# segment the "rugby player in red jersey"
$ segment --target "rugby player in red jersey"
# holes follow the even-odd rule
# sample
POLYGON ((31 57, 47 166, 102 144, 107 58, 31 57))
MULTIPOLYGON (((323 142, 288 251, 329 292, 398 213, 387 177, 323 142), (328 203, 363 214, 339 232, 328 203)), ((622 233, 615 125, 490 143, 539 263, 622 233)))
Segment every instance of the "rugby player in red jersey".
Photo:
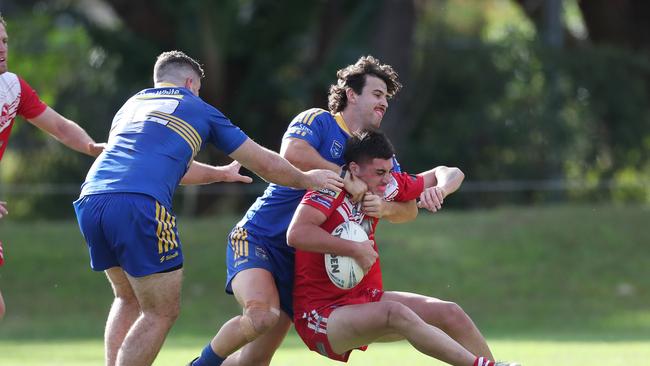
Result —
MULTIPOLYGON (((370 343, 407 339, 419 352, 456 366, 490 366, 515 364, 490 361, 492 356, 481 334, 467 314, 456 304, 447 302, 450 306, 440 307, 442 300, 413 293, 384 291, 377 246, 375 242, 375 230, 379 220, 364 213, 359 204, 352 201, 346 192, 334 193, 323 191, 310 191, 305 195, 290 224, 287 236, 288 244, 296 248, 294 290, 294 322, 297 332, 309 348, 331 359, 346 362, 353 349, 365 350, 370 343), (351 289, 340 289, 331 282, 325 269, 324 252, 354 258, 366 273, 360 283, 351 289), (360 243, 353 242, 331 235, 332 231, 346 220, 362 225, 370 240, 360 243), (460 332, 450 332, 445 325, 451 321, 463 324, 460 332)), ((345 151, 345 159, 351 172, 367 184, 369 192, 387 200, 406 201, 419 197, 425 187, 435 186, 444 197, 458 189, 464 177, 460 169, 441 166, 416 176, 391 172, 393 149, 387 138, 380 131, 366 130, 348 139, 345 151)))
POLYGON ((0 123, 0 161, 6 148, 13 123, 16 115, 20 115, 31 123, 49 134, 71 149, 93 156, 99 155, 103 148, 103 144, 98 144, 76 123, 62 116, 42 102, 30 85, 17 75, 8 71, 8 36, 4 19, 0 15, 0 104, 1 108, 0 123))
MULTIPOLYGON (((99 155, 103 148, 103 144, 98 144, 76 123, 62 116, 42 102, 30 85, 17 75, 8 71, 8 37, 5 20, 0 15, 0 146, 0 162, 7 146, 14 120, 18 114, 34 125, 43 130, 65 145, 74 150, 93 156, 99 155)), ((9 213, 5 202, 0 202, 0 219, 9 213)), ((5 309, 2 294, 0 292, 0 319, 4 316, 5 309)), ((2 249, 0 242, 0 266, 3 262, 2 249)))

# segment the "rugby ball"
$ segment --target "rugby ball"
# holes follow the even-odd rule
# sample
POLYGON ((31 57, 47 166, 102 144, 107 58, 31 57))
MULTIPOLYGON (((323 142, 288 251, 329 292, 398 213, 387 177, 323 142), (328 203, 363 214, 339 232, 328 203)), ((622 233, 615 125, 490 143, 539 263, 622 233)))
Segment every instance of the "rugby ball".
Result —
MULTIPOLYGON (((362 269, 353 258, 331 254, 325 254, 324 258, 325 268, 329 278, 334 285, 342 289, 350 289, 356 286, 363 278, 364 274, 362 269)), ((337 237, 344 239, 358 242, 362 242, 368 240, 367 234, 361 225, 353 222, 344 222, 335 228, 331 234, 337 237)))

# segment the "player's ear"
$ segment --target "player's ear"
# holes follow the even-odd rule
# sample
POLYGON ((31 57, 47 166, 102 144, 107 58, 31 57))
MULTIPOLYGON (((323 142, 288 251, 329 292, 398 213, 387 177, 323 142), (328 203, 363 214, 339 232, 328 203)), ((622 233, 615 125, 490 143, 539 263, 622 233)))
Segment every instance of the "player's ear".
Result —
POLYGON ((354 176, 358 176, 360 172, 360 166, 355 162, 350 162, 348 165, 348 169, 354 176))
POLYGON ((353 89, 348 87, 347 89, 346 87, 346 95, 348 102, 352 102, 352 103, 356 102, 356 100, 358 96, 353 89))

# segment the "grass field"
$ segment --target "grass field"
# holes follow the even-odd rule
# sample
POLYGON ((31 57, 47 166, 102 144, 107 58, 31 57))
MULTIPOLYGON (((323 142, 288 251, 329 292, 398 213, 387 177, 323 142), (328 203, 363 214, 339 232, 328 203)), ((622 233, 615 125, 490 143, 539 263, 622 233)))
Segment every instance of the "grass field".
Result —
MULTIPOLYGON (((503 340, 490 340, 491 347, 496 353, 521 362, 526 366, 570 366, 593 365, 622 366, 645 365, 650 357, 650 342, 644 341, 615 342, 503 340)), ((101 340, 82 340, 76 341, 66 340, 54 342, 37 341, 17 342, 6 341, 0 343, 0 364, 8 366, 74 366, 101 365, 103 361, 101 340)), ((444 363, 430 359, 414 351, 407 342, 372 345, 367 352, 354 351, 349 361, 349 365, 393 366, 444 365, 444 363)), ((297 337, 289 338, 275 356, 271 366, 312 366, 343 365, 338 362, 329 360, 304 348, 297 337)), ((172 338, 168 339, 154 366, 183 366, 199 352, 199 346, 206 339, 196 338, 172 338)))
MULTIPOLYGON (((591 206, 568 206, 564 205, 460 212, 449 211, 434 215, 423 214, 413 223, 402 225, 379 224, 378 235, 386 288, 418 292, 456 301, 473 317, 499 358, 520 360, 526 365, 577 365, 592 364, 625 365, 641 364, 650 358, 650 224, 650 209, 645 207, 591 206)), ((104 320, 112 298, 104 276, 89 271, 86 251, 75 222, 19 222, 4 220, 0 225, 0 238, 5 244, 7 263, 0 271, 0 285, 9 311, 0 326, 0 365, 99 365, 102 359, 101 337, 104 320)), ((225 235, 237 218, 229 217, 185 221, 181 216, 179 225, 187 261, 182 314, 155 365, 181 365, 198 352, 221 323, 238 312, 233 299, 223 294, 225 235)), ((373 345, 367 353, 356 352, 351 359, 351 365, 413 365, 436 364, 421 356, 406 343, 373 345)), ((333 363, 306 350, 297 337, 291 336, 274 359, 273 365, 328 365, 333 363)))

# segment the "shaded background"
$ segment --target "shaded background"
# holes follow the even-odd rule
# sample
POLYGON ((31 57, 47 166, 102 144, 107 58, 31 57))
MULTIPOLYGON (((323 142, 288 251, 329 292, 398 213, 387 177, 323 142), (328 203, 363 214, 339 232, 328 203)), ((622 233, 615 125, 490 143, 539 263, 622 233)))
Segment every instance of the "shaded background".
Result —
MULTIPOLYGON (((159 52, 179 48, 203 63, 207 76, 200 93, 257 141, 277 151, 288 122, 302 109, 327 106, 326 92, 338 69, 369 53, 396 67, 406 88, 392 101, 382 127, 396 144, 403 169, 414 173, 442 163, 460 167, 468 176, 460 191, 445 201, 445 210, 434 215, 422 212, 414 222, 402 225, 379 224, 385 287, 422 293, 459 302, 491 342, 498 339, 531 340, 534 351, 520 359, 525 365, 641 364, 649 358, 650 318, 650 124, 648 104, 650 96, 650 2, 637 0, 401 0, 315 0, 60 1, 0 0, 10 37, 9 69, 25 78, 53 108, 81 124, 97 141, 105 141, 113 115, 128 97, 151 84, 152 65, 159 52), (620 347, 601 360, 604 342, 625 347, 627 341, 641 344, 636 353, 620 347), (574 341, 585 342, 583 350, 560 348, 574 341), (550 354, 534 353, 551 339, 550 354)), ((89 271, 87 252, 70 207, 93 160, 69 150, 19 118, 0 167, 0 199, 9 201, 10 216, 0 221, 0 235, 8 262, 0 271, 0 287, 7 303, 7 315, 0 325, 0 365, 100 364, 103 327, 112 295, 103 275, 89 271), (94 341, 93 361, 84 362, 75 340, 94 341), (55 357, 39 340, 70 353, 55 357)), ((232 297, 223 295, 225 236, 265 185, 259 178, 253 185, 222 184, 180 189, 175 199, 186 265, 182 312, 163 351, 189 337, 187 350, 178 353, 179 360, 190 360, 222 323, 240 311, 232 297)), ((230 160, 210 146, 198 156, 199 161, 223 164, 230 160)), ((293 332, 278 355, 304 348, 293 332)), ((185 363, 160 356, 160 365, 185 363)), ((317 360, 306 352, 304 365, 317 360)))
MULTIPOLYGON (((120 0, 52 1, 0 1, 10 37, 9 69, 26 79, 50 106, 83 126, 97 141, 105 141, 113 114, 130 95, 150 85, 154 58, 164 50, 180 49, 202 62, 207 74, 200 94, 260 143, 277 151, 286 125, 298 112, 311 107, 327 107, 327 87, 335 81, 335 70, 369 53, 396 67, 406 88, 392 101, 382 127, 395 142, 404 169, 414 173, 440 164, 458 165, 467 175, 466 184, 451 205, 458 207, 491 207, 496 205, 565 201, 650 202, 650 121, 648 108, 650 77, 650 4, 640 0, 605 1, 549 0, 366 0, 352 1, 332 0, 128 1, 120 0)), ((72 216, 71 203, 92 160, 70 151, 19 119, 0 169, 0 195, 11 202, 13 218, 72 216)), ((176 199, 176 210, 187 215, 242 211, 263 188, 262 184, 244 187, 219 185, 181 190, 176 199)), ((199 161, 223 164, 229 160, 211 147, 198 156, 199 161)))

